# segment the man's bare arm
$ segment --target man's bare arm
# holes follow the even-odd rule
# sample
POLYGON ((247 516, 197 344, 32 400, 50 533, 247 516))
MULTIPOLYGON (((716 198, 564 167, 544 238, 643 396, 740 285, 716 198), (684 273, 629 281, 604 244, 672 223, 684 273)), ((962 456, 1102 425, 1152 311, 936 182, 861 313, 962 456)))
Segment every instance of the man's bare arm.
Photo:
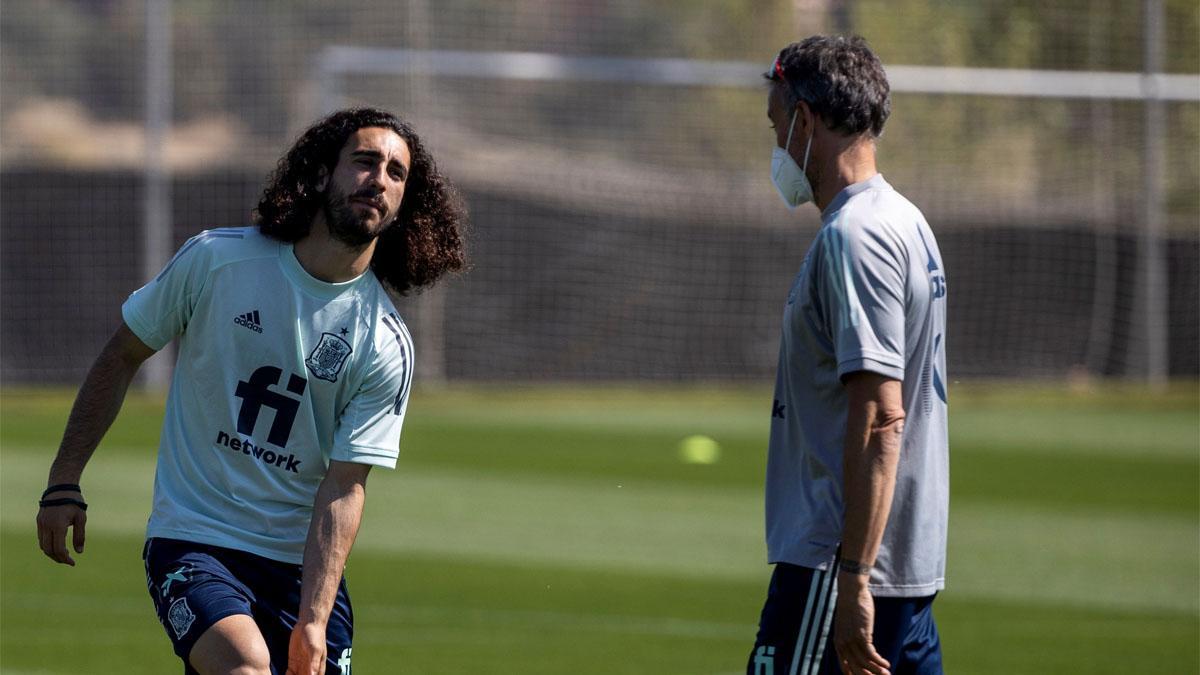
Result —
POLYGON ((889 665, 872 646, 874 604, 868 586, 870 568, 874 564, 890 512, 903 433, 904 412, 900 382, 875 373, 861 371, 849 375, 845 382, 848 398, 847 432, 843 452, 845 514, 841 547, 841 565, 838 576, 837 622, 835 628, 835 642, 845 673, 886 673, 889 665))
POLYGON ((303 558, 302 585, 298 619, 290 640, 287 675, 323 674, 326 658, 326 629, 346 562, 358 531, 365 499, 365 487, 370 465, 331 461, 326 475, 318 489, 303 558))
MULTIPOLYGON (((50 469, 47 487, 65 484, 79 484, 84 468, 120 410, 129 385, 140 366, 155 351, 146 345, 122 322, 91 367, 73 405, 59 449, 50 469)), ((57 562, 70 565, 76 564, 66 547, 66 529, 73 528, 73 546, 77 554, 83 552, 86 516, 82 509, 72 503, 40 508, 37 518, 39 544, 45 554, 57 562)), ((81 496, 77 490, 62 490, 45 494, 46 499, 81 496)))

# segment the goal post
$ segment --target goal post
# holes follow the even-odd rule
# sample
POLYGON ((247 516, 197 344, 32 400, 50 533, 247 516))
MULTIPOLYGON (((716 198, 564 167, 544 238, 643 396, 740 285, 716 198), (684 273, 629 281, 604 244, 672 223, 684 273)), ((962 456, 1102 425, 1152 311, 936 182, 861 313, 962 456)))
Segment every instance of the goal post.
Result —
MULTIPOLYGON (((1061 189, 1040 193, 1003 174, 1023 167, 971 167, 969 150, 899 149, 888 135, 881 143, 885 172, 892 177, 892 158, 902 158, 900 187, 924 209, 932 201, 934 226, 950 220, 966 254, 979 255, 978 241, 1008 249, 1016 270, 967 264, 954 275, 986 308, 964 307, 952 351, 961 348, 967 375, 1064 376, 1078 371, 1159 380, 1165 377, 1170 303, 1167 242, 1163 231, 1165 106, 1193 106, 1200 101, 1200 76, 1156 72, 1126 73, 888 65, 891 92, 925 111, 957 106, 960 118, 974 122, 975 101, 997 101, 978 118, 995 119, 1022 100, 1030 126, 1042 116, 1085 120, 1100 113, 1113 136, 1131 126, 1144 142, 1120 147, 1145 165, 1144 200, 1132 226, 1110 224, 1128 221, 1123 212, 1099 217, 1075 191, 1100 193, 1118 188, 1090 176, 1086 163, 1067 176, 1045 169, 1040 181, 1061 183, 1061 189), (920 195, 921 180, 961 184, 967 191, 944 206, 920 195), (1083 238, 1067 232, 1053 241, 1036 230, 1055 226, 1085 230, 1083 238), (998 235, 965 232, 970 223, 987 223, 998 235), (1061 264, 1045 244, 1071 247, 1061 264), (1039 294, 1056 294, 1055 307, 1039 306, 1039 294), (987 362, 987 351, 1005 351, 1005 356, 987 362), (1035 257, 1017 258, 1028 247, 1035 257)), ((582 221, 628 243, 653 236, 638 230, 668 209, 680 214, 676 221, 700 223, 719 211, 728 227, 760 228, 790 218, 769 208, 749 150, 709 172, 664 129, 660 137, 621 111, 629 107, 643 114, 660 103, 667 118, 691 97, 728 108, 724 126, 753 124, 762 113, 748 103, 763 86, 764 63, 588 56, 508 51, 466 51, 329 46, 320 52, 314 65, 318 106, 325 111, 359 101, 387 100, 378 93, 399 78, 422 82, 403 90, 422 101, 395 100, 402 114, 416 114, 418 127, 467 187, 520 196, 522 205, 485 198, 476 215, 487 220, 486 208, 513 209, 501 218, 519 228, 533 228, 540 217, 582 221), (603 143, 630 144, 628 153, 594 151, 603 143), (557 217, 542 213, 557 209, 571 213, 557 217), (522 217, 531 207, 538 217, 522 217)), ((746 362, 773 365, 774 341, 753 307, 769 305, 756 295, 750 303, 730 301, 696 327, 693 310, 662 309, 643 295, 658 289, 676 304, 691 307, 699 300, 675 285, 725 254, 720 239, 738 240, 736 255, 753 256, 747 243, 729 232, 710 236, 712 249, 702 249, 681 224, 658 242, 672 255, 658 270, 639 268, 601 318, 572 315, 569 303, 612 302, 587 288, 587 277, 567 271, 546 281, 555 297, 509 297, 478 302, 523 313, 505 333, 491 336, 493 350, 513 349, 513 365, 552 345, 569 346, 598 327, 610 334, 618 324, 635 333, 620 350, 578 347, 578 358, 604 356, 617 363, 634 350, 646 350, 655 364, 630 363, 597 373, 577 362, 528 367, 444 362, 469 342, 455 334, 494 329, 455 324, 452 302, 442 296, 415 309, 419 322, 448 327, 437 332, 438 370, 453 377, 615 377, 698 378, 740 372, 746 362), (672 353, 689 351, 722 320, 747 326, 741 336, 756 341, 755 356, 739 356, 714 375, 692 362, 654 371, 672 353), (521 330, 550 332, 549 339, 517 334, 521 330)), ((571 250, 577 267, 595 266, 597 284, 609 284, 600 270, 632 268, 617 245, 606 251, 603 232, 588 232, 592 251, 571 250)), ((721 284, 750 283, 750 294, 767 294, 779 284, 753 275, 758 268, 784 269, 785 262, 747 259, 745 266, 695 293, 711 295, 721 284)), ((505 246, 564 247, 539 231, 521 229, 505 246)), ((1046 152, 1042 137, 1032 130, 1018 138, 1031 158, 1046 152)), ((939 146, 935 137, 912 140, 913 145, 939 146)), ((512 266, 541 261, 516 255, 512 266)), ((709 337, 723 344, 737 343, 735 336, 709 337)), ((495 293, 477 284, 471 293, 495 293)), ((695 135, 683 142, 708 143, 695 135)))
MULTIPOLYGON (((413 76, 418 75, 541 81, 612 82, 632 84, 748 88, 759 87, 766 65, 739 61, 708 61, 672 58, 635 58, 564 55, 526 52, 481 52, 446 50, 413 50, 329 45, 318 54, 315 70, 323 108, 336 107, 341 96, 341 82, 346 76, 365 75, 413 76)), ((945 94, 1072 99, 1200 101, 1200 76, 1158 73, 1128 73, 891 65, 885 67, 893 93, 945 94)))

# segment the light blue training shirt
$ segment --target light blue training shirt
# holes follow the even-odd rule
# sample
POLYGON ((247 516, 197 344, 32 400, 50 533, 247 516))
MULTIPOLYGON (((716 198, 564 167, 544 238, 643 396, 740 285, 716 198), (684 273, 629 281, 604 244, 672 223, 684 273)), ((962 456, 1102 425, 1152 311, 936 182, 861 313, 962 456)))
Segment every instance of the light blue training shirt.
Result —
POLYGON ((905 420, 893 504, 869 584, 874 595, 920 598, 943 589, 948 512, 948 449, 946 379, 946 275, 937 243, 922 213, 878 175, 842 190, 823 212, 821 227, 802 264, 786 303, 770 434, 766 489, 766 536, 770 563, 783 562, 824 570, 832 564, 842 536, 844 514, 842 457, 846 431, 848 397, 842 379, 855 371, 870 371, 901 381, 905 420))
POLYGON ((156 278, 130 296, 121 308, 126 325, 146 344, 157 351, 179 336, 178 358, 167 401, 159 449, 148 537, 166 537, 237 549, 287 563, 301 564, 316 491, 332 460, 395 468, 415 358, 411 337, 379 281, 370 270, 350 282, 328 283, 310 276, 296 259, 292 246, 263 236, 255 227, 208 230, 190 239, 156 278))

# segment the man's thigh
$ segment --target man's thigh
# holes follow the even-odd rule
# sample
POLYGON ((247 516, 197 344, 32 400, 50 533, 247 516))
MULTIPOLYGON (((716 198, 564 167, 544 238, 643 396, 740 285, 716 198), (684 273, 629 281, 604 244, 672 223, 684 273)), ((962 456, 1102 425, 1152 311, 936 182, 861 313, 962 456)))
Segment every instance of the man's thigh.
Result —
POLYGON ((932 612, 932 606, 935 596, 905 598, 875 597, 875 610, 874 644, 882 656, 892 664, 891 672, 895 675, 941 675, 943 671, 940 640, 932 612))
POLYGON ((218 674, 236 672, 271 673, 270 654, 259 629, 252 617, 240 613, 221 619, 201 634, 189 655, 187 673, 218 674))
POLYGON ((762 612, 756 641, 747 664, 747 675, 831 675, 839 673, 831 638, 832 619, 836 597, 836 571, 823 571, 779 562, 774 569, 762 612))
MULTIPOLYGON (((278 665, 281 675, 285 669, 290 638, 297 621, 301 587, 301 577, 297 566, 295 576, 279 577, 255 580, 258 600, 254 608, 254 619, 259 626, 270 650, 272 663, 278 665)), ((353 630, 353 612, 344 578, 340 583, 326 629, 327 655, 326 672, 332 675, 351 675, 351 665, 353 630)))
MULTIPOLYGON (((776 565, 762 612, 756 643, 748 661, 747 675, 837 675, 840 671, 832 634, 836 600, 836 574, 782 563, 776 565)), ((940 641, 932 613, 933 596, 916 598, 875 597, 875 616, 873 642, 877 650, 892 666, 893 675, 939 675, 943 672, 940 641)))
POLYGON ((237 578, 226 562, 207 547, 169 539, 152 539, 147 541, 143 553, 148 588, 158 616, 177 655, 187 664, 188 658, 200 637, 221 620, 236 615, 250 616, 254 598, 253 592, 237 578))
MULTIPOLYGON (((146 548, 147 581, 157 611, 177 654, 186 662, 198 639, 216 623, 227 617, 242 614, 253 619, 269 652, 272 671, 281 674, 286 671, 289 640, 297 619, 301 585, 301 566, 275 561, 239 551, 166 539, 151 539, 146 548)), ((349 674, 353 631, 353 613, 344 579, 340 585, 327 628, 328 673, 349 674)))

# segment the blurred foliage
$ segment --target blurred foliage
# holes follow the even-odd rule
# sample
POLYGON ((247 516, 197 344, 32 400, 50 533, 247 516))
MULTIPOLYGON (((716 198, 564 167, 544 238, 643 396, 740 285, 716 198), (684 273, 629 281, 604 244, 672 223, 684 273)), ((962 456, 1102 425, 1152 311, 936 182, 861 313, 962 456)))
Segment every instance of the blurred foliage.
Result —
MULTIPOLYGON (((266 0, 249 4, 210 0, 175 0, 173 10, 174 115, 180 121, 231 113, 256 137, 274 142, 294 132, 312 106, 315 55, 324 45, 341 44, 428 49, 507 50, 632 57, 672 57, 747 60, 766 64, 779 47, 803 34, 843 24, 867 37, 886 64, 896 64, 1137 72, 1144 62, 1142 2, 1123 0, 840 0, 608 0, 600 2, 445 0, 330 2, 322 0, 266 0)), ((1140 185, 1139 156, 1143 133, 1137 108, 1111 102, 1062 104, 1008 100, 973 100, 899 96, 888 139, 914 138, 909 131, 925 129, 923 148, 885 140, 884 152, 905 167, 933 157, 949 180, 961 164, 993 163, 1007 191, 993 200, 1054 199, 1053 176, 1073 162, 1092 161, 1118 185, 1140 185), (1051 129, 1056 140, 1049 143, 1030 128, 1051 129)), ((0 6, 1 117, 32 97, 75 99, 98 120, 138 120, 143 114, 145 0, 11 0, 0 6)), ((1172 106, 1168 115, 1168 199, 1173 221, 1193 222, 1199 211, 1200 115, 1195 104, 1172 106)), ((696 135, 694 127, 662 123, 716 109, 722 119, 745 112, 740 99, 712 89, 681 96, 656 110, 635 106, 619 120, 642 136, 654 131, 671 143, 696 135)), ((1200 4, 1192 0, 1164 0, 1165 71, 1195 74, 1200 68, 1200 4)), ((724 156, 740 137, 711 132, 698 154, 724 156)), ((1118 221, 1137 215, 1135 196, 1104 213, 1084 214, 1118 221)), ((552 100, 537 105, 539 122, 562 127, 564 114, 552 100)))
MULTIPOLYGON (((1125 0, 1061 0, 1052 4, 1039 0, 980 1, 958 2, 951 0, 853 0, 853 30, 868 37, 885 62, 921 65, 1139 72, 1144 64, 1143 27, 1143 2, 1125 0)), ((1196 73, 1200 66, 1200 6, 1193 0, 1164 0, 1164 71, 1171 73, 1196 73)))
MULTIPOLYGON (((286 107, 319 46, 337 43, 450 49, 551 51, 637 57, 659 56, 767 61, 778 47, 797 36, 800 25, 831 29, 830 0, 644 0, 640 2, 555 3, 544 0, 519 0, 499 6, 479 0, 331 3, 315 0, 271 0, 247 5, 209 0, 176 0, 173 4, 177 111, 188 115, 211 107, 232 108, 243 95, 271 98, 286 107)), ((1070 0, 1049 4, 1041 0, 848 0, 851 30, 868 37, 886 63, 1079 70, 1138 71, 1142 67, 1142 3, 1119 0, 1070 0)), ((140 111, 143 50, 144 0, 13 0, 0 8, 0 35, 7 103, 24 94, 63 95, 84 99, 89 108, 127 117, 140 111)), ((1193 0, 1164 0, 1166 72, 1195 73, 1200 67, 1200 6, 1193 0)))
MULTIPOLYGON (((897 147, 885 139, 881 149, 941 173, 940 180, 951 182, 963 166, 995 166, 996 174, 975 199, 986 201, 1069 200, 1078 196, 1079 186, 1055 186, 1054 182, 1088 164, 1097 177, 1094 197, 1079 205, 1079 218, 1112 224, 1141 222, 1144 132, 1141 105, 1127 102, 1072 102, 978 99, 950 104, 945 97, 896 96, 886 138, 923 138, 922 147, 897 147)), ((1124 0, 1012 0, 1008 2, 956 2, 952 0, 853 0, 853 30, 867 37, 886 64, 1128 72, 1139 72, 1144 65, 1143 3, 1124 0)), ((1165 182, 1168 219, 1175 229, 1194 232, 1200 212, 1200 113, 1196 104, 1168 104, 1165 182)), ((1195 74, 1200 68, 1200 5, 1193 0, 1164 0, 1164 72, 1195 74)))

